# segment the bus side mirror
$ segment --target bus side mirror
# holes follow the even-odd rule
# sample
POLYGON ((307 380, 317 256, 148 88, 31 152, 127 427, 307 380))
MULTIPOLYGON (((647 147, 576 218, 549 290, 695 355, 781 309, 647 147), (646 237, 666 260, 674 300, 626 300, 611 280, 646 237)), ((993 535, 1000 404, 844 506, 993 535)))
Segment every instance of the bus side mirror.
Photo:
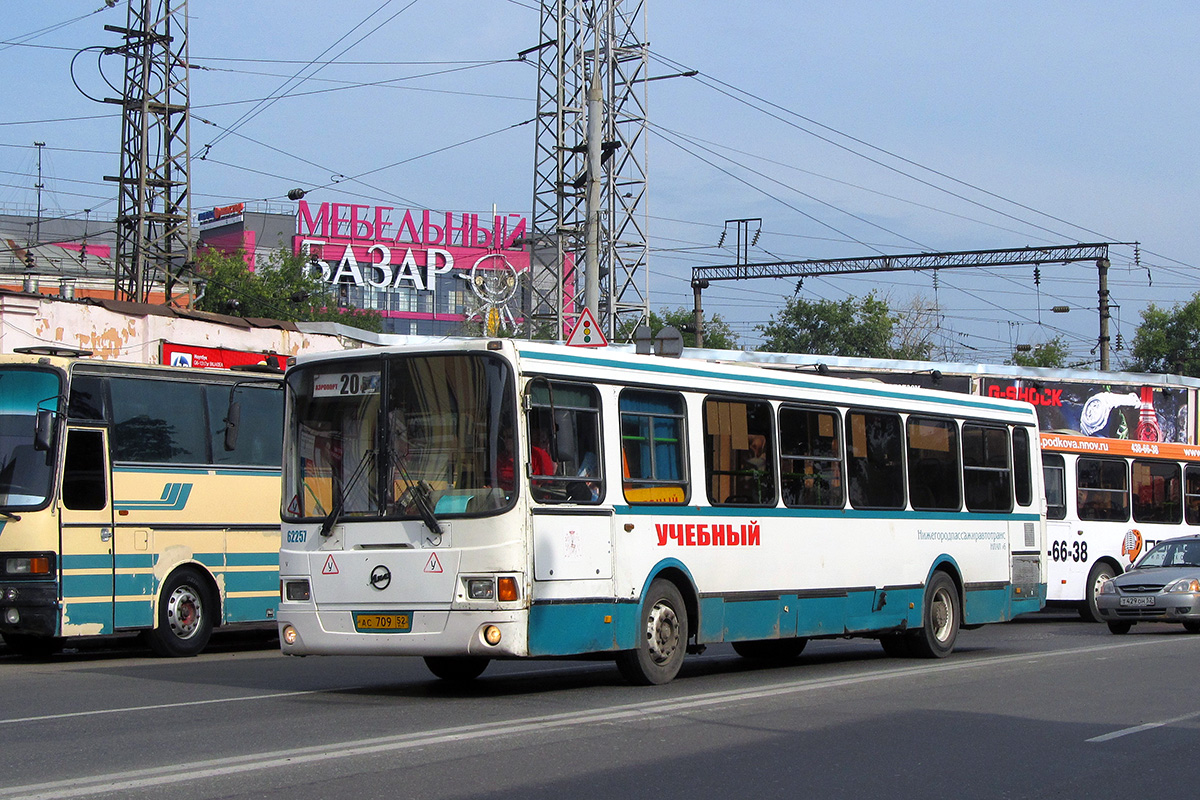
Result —
POLYGON ((36 414, 35 424, 34 447, 36 451, 48 452, 52 449, 54 430, 54 411, 49 409, 39 409, 36 414))
POLYGON ((232 402, 228 405, 224 441, 224 448, 227 452, 236 450, 240 420, 240 403, 232 402))

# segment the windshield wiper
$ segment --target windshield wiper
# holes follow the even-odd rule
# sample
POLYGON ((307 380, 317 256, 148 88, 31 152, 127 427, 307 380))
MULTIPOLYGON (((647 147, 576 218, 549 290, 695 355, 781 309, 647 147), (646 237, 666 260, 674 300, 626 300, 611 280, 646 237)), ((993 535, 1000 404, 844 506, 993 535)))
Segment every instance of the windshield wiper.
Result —
POLYGON ((343 512, 345 504, 345 498, 355 487, 366 471, 367 464, 374 462, 375 450, 367 450, 355 471, 335 498, 330 511, 323 521, 320 530, 320 535, 324 537, 330 536, 333 528, 339 520, 343 512))
POLYGON ((401 460, 393 449, 389 448, 388 452, 390 461, 397 471, 406 486, 406 492, 411 495, 421 518, 426 527, 437 536, 441 536, 443 532, 431 501, 432 488, 426 481, 415 481, 411 479, 401 460))

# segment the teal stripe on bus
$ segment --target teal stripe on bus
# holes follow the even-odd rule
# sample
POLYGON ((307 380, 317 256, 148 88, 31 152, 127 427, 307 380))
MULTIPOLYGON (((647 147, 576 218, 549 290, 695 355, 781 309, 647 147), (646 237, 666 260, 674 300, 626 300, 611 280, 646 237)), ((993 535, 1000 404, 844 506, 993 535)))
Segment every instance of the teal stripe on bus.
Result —
POLYGON ((279 580, 278 569, 271 571, 235 572, 224 572, 224 584, 226 592, 266 591, 279 592, 279 580))
MULTIPOLYGON (((918 398, 911 394, 866 385, 834 386, 797 376, 784 376, 777 372, 762 369, 762 374, 737 374, 736 381, 767 386, 858 395, 878 399, 927 402, 994 411, 1013 411, 1009 406, 975 396, 935 392, 924 393, 918 398)), ((729 376, 715 369, 680 366, 669 362, 649 364, 584 355, 520 351, 521 361, 546 361, 576 365, 583 365, 647 373, 657 376, 670 375, 725 381, 730 380, 729 376)), ((684 391, 690 387, 675 387, 684 391)), ((708 390, 698 386, 697 390, 708 390)))
POLYGON ((127 574, 118 573, 115 577, 115 595, 119 596, 138 595, 154 596, 157 585, 156 577, 149 573, 127 574))
POLYGON ((226 557, 226 562, 228 566, 254 566, 273 567, 277 572, 279 563, 279 554, 277 550, 259 553, 229 553, 226 557))
POLYGON ((157 555, 152 553, 136 553, 132 554, 118 554, 116 557, 116 566, 118 570, 152 569, 155 565, 157 560, 157 555))
POLYGON ((145 600, 126 600, 118 601, 113 609, 114 619, 114 628, 148 628, 154 626, 154 599, 145 600))
POLYGON ((100 569, 111 570, 113 562, 111 556, 107 554, 63 554, 62 559, 62 569, 67 570, 96 570, 100 569))
POLYGON ((113 594, 113 578, 112 574, 92 575, 68 575, 63 576, 62 587, 63 597, 67 599, 75 597, 104 597, 111 598, 113 594))

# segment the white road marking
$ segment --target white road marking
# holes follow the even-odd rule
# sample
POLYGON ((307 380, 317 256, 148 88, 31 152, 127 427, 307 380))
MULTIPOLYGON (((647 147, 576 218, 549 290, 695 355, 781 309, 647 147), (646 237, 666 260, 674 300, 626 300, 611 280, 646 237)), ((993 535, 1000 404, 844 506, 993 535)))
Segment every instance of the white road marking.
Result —
MULTIPOLYGON (((624 705, 411 733, 280 750, 194 762, 183 772, 175 765, 80 777, 35 784, 0 788, 0 799, 56 800, 155 788, 186 782, 364 756, 399 752, 442 744, 467 742, 478 739, 630 720, 646 720, 674 714, 768 698, 902 678, 942 674, 1020 662, 1137 647, 1163 646, 1185 642, 1200 643, 1200 638, 1173 637, 1168 639, 1100 645, 1047 652, 931 662, 917 666, 883 669, 846 677, 792 680, 766 687, 725 690, 680 697, 672 700, 657 699, 624 705)), ((314 693, 314 691, 260 695, 260 699, 314 693)), ((220 701, 198 701, 161 707, 188 706, 220 701)), ((222 702, 244 701, 252 698, 230 698, 222 702)), ((138 709, 110 709, 115 712, 138 709)))
POLYGON ((1161 727, 1187 720, 1200 717, 1200 711, 1157 722, 1147 723, 1119 730, 1085 740, 1089 743, 1096 743, 1103 742, 1161 727))

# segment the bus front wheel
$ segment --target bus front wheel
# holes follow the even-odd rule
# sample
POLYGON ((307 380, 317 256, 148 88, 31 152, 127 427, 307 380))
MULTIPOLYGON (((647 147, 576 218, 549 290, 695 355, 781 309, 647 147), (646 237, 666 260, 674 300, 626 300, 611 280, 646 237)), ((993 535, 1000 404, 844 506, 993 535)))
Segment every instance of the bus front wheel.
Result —
POLYGON ((939 571, 934 573, 926 589, 922 617, 923 625, 919 630, 912 632, 911 644, 915 655, 930 658, 943 658, 952 652, 960 626, 960 608, 959 595, 954 582, 946 572, 939 571))
POLYGON ((172 574, 163 585, 160 597, 157 623, 156 627, 146 632, 148 645, 159 655, 169 657, 180 657, 193 656, 202 651, 207 644, 213 630, 216 605, 206 584, 199 574, 192 570, 185 569, 172 574))
POLYGON ((619 671, 626 680, 636 685, 658 685, 670 682, 679 672, 686 652, 688 633, 687 608, 677 587, 668 580, 656 579, 651 584, 641 607, 638 630, 638 647, 618 653, 616 660, 619 671))
POLYGON ((440 679, 452 682, 465 682, 473 680, 481 675, 489 663, 489 659, 485 657, 464 656, 460 657, 442 656, 431 656, 423 658, 427 667, 433 675, 440 679))

